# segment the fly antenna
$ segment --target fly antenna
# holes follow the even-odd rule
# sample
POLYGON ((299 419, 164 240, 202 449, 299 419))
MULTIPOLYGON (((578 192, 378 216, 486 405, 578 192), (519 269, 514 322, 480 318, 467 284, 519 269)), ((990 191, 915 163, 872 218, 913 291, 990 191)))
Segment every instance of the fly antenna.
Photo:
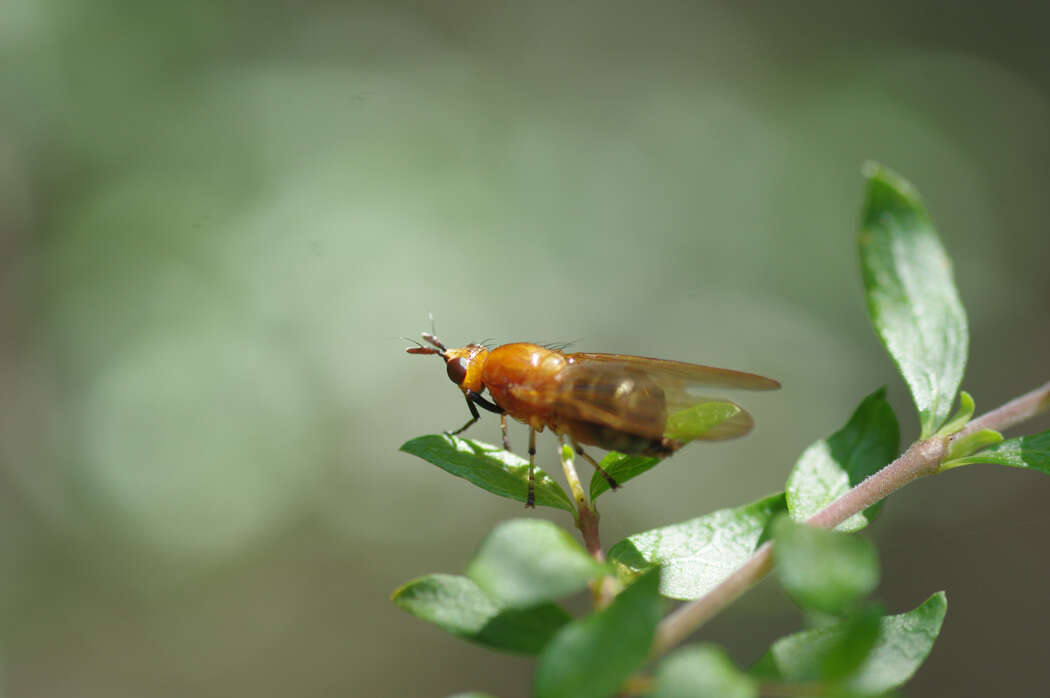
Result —
POLYGON ((425 341, 441 350, 443 352, 447 351, 447 347, 432 333, 424 332, 421 336, 425 341))
POLYGON ((436 349, 424 346, 423 344, 416 340, 406 337, 399 338, 417 345, 413 347, 406 348, 406 352, 412 354, 441 354, 442 352, 436 349))

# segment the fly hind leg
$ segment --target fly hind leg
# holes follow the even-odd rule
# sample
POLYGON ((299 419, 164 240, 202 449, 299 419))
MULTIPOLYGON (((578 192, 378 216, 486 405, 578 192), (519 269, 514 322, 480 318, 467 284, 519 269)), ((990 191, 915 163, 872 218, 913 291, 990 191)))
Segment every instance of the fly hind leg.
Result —
POLYGON ((585 452, 575 438, 570 437, 572 445, 576 453, 590 462, 595 469, 608 483, 613 490, 618 489, 620 485, 616 481, 613 477, 606 472, 595 459, 585 452))

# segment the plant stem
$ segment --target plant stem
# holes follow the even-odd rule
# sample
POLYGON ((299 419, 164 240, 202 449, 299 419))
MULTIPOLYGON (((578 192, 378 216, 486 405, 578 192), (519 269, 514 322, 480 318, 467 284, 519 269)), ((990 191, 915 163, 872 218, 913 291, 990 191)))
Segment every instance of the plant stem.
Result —
MULTIPOLYGON (((939 465, 947 453, 949 442, 981 429, 1003 430, 1022 422, 1050 408, 1050 381, 1040 387, 977 418, 950 439, 936 436, 915 443, 896 460, 860 483, 807 520, 809 525, 831 528, 869 507, 916 479, 938 472, 939 465)), ((768 541, 759 547, 750 558, 707 594, 681 606, 664 618, 657 629, 650 655, 655 658, 678 644, 762 579, 773 569, 773 541, 768 541)))
POLYGON ((916 442, 903 454, 890 464, 861 482, 808 519, 806 523, 818 527, 833 528, 853 515, 871 506, 915 479, 937 473, 939 464, 947 452, 947 437, 932 437, 924 441, 916 442))
POLYGON ((576 510, 575 522, 583 537, 586 549, 598 562, 604 562, 604 554, 601 546, 598 528, 599 516, 597 512, 591 508, 574 465, 574 456, 571 448, 563 444, 561 452, 561 459, 564 472, 574 499, 576 510))
POLYGON ((772 553, 773 549, 773 541, 767 541, 758 548, 755 553, 729 576, 713 589, 703 596, 679 607, 661 621, 656 631, 650 657, 655 657, 664 653, 683 640, 700 626, 738 598, 773 569, 772 553))
MULTIPOLYGON (((575 523, 582 536, 588 553, 599 562, 605 562, 604 552, 600 543, 599 528, 599 514, 589 503, 574 465, 574 456, 572 448, 563 444, 561 454, 563 469, 575 502, 576 510, 575 523)), ((615 577, 608 575, 590 584, 595 609, 604 609, 623 587, 615 577)))
POLYGON ((1041 386, 971 421, 968 425, 954 436, 960 438, 981 429, 992 429, 998 431, 1002 431, 1022 422, 1050 408, 1050 381, 1041 386))

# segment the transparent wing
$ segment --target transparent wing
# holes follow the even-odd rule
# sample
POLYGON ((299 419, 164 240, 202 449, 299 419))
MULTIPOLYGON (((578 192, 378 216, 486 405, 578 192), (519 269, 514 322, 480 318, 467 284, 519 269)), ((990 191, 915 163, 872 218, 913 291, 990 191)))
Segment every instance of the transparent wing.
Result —
POLYGON ((754 421, 745 409, 729 400, 700 393, 698 389, 714 387, 765 390, 779 388, 779 382, 759 375, 681 362, 625 355, 584 353, 574 353, 566 356, 570 363, 559 378, 563 388, 556 396, 557 411, 560 415, 647 437, 665 436, 681 440, 720 440, 738 437, 750 432, 754 421), (655 393, 659 393, 659 410, 655 406, 655 393))
POLYGON ((773 390, 781 387, 778 381, 761 375, 721 368, 677 361, 627 355, 592 353, 574 353, 566 356, 572 366, 595 369, 602 367, 614 373, 623 370, 638 370, 657 383, 664 391, 669 411, 687 408, 700 402, 722 399, 706 397, 703 391, 710 388, 760 390, 773 390))

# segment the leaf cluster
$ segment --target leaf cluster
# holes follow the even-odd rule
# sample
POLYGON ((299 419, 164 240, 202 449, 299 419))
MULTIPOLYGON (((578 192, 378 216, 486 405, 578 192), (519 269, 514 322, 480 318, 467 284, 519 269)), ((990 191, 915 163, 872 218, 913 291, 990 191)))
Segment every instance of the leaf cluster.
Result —
MULTIPOLYGON (((610 546, 607 560, 584 549, 564 530, 545 520, 517 519, 499 524, 485 539, 462 575, 432 574, 407 583, 392 595, 397 606, 455 635, 490 648, 538 656, 532 694, 540 698, 600 698, 624 691, 657 697, 790 695, 874 696, 897 690, 916 672, 931 651, 946 613, 946 595, 937 591, 911 611, 890 615, 871 597, 880 579, 875 547, 858 533, 878 516, 881 502, 851 513, 832 531, 805 523, 898 457, 900 429, 883 387, 863 398, 842 427, 806 448, 789 472, 783 491, 686 521, 634 534, 610 546), (719 647, 709 644, 684 646, 661 659, 651 649, 669 599, 689 601, 707 598, 763 546, 772 546, 779 583, 802 611, 809 627, 771 642, 767 651, 743 670, 719 647), (596 600, 594 611, 574 619, 560 603, 588 588, 596 600), (611 601, 600 592, 613 590, 611 601)), ((937 465, 940 471, 975 463, 993 463, 1050 473, 1050 432, 1005 440, 996 430, 967 428, 975 411, 973 397, 959 390, 967 360, 968 326, 948 257, 913 186, 885 168, 869 164, 859 240, 860 265, 871 323, 913 395, 923 443, 942 443, 945 455, 937 465)), ((449 435, 426 435, 409 441, 401 448, 496 495, 526 502, 529 461, 490 445, 449 435)), ((580 526, 580 513, 609 488, 605 478, 593 477, 586 502, 581 491, 572 499, 555 480, 536 469, 536 505, 569 511, 580 526)), ((621 484, 659 465, 659 459, 609 453, 601 466, 621 484)), ((708 411, 703 414, 703 430, 730 416, 708 411)))

